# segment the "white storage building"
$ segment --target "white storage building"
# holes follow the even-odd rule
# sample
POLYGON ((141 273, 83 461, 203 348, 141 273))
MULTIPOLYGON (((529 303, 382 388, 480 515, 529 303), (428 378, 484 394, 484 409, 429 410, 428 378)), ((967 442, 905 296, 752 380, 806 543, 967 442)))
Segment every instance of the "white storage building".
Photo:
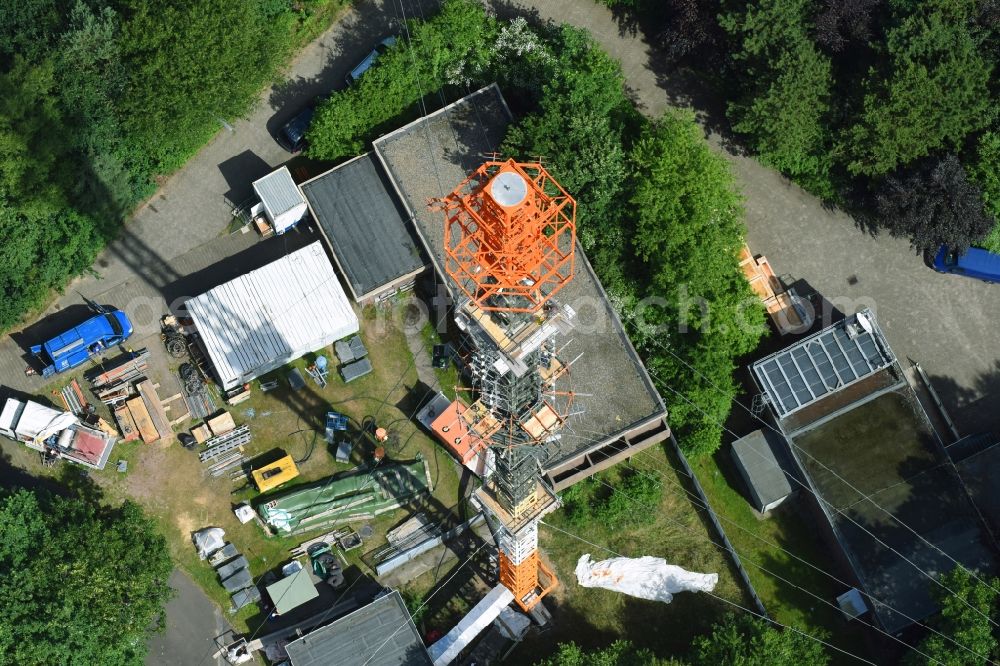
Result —
POLYGON ((265 214, 276 234, 282 234, 303 219, 308 209, 308 205, 300 190, 293 180, 287 167, 283 166, 277 170, 258 180, 253 182, 252 187, 260 199, 265 214))
POLYGON ((222 389, 229 390, 305 355, 331 345, 334 341, 359 332, 359 321, 320 242, 317 241, 280 259, 223 284, 187 302, 187 308, 201 337, 203 347, 213 365, 222 389))

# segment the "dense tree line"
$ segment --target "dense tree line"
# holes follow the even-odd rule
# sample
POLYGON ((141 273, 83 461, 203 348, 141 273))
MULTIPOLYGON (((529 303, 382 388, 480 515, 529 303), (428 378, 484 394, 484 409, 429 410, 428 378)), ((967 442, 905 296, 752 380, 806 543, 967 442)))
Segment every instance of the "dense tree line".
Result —
POLYGON ((155 189, 157 176, 176 170, 220 128, 219 119, 242 116, 294 47, 317 32, 340 0, 184 0, 164 4, 147 0, 22 0, 5 4, 0 14, 0 287, 5 298, 0 302, 0 329, 9 328, 27 311, 41 304, 47 295, 90 266, 97 252, 117 233, 125 216, 155 189))
POLYGON ((457 99, 473 86, 496 81, 519 116, 502 145, 502 154, 528 160, 543 154, 547 168, 578 201, 577 218, 580 241, 671 408, 671 423, 684 450, 693 455, 714 451, 720 445, 722 428, 737 390, 733 377, 734 359, 754 349, 764 329, 764 315, 739 272, 736 256, 743 237, 742 202, 725 161, 711 152, 691 113, 675 111, 652 123, 639 113, 627 95, 619 64, 602 51, 586 32, 567 27, 532 28, 522 18, 507 22, 487 14, 477 2, 445 0, 439 15, 409 24, 409 40, 403 39, 354 87, 334 94, 319 109, 309 136, 311 156, 333 160, 360 152, 370 140, 406 115, 419 113, 436 98, 457 99))
POLYGON ((660 50, 655 57, 694 74, 723 100, 729 129, 762 160, 826 201, 849 208, 872 228, 909 238, 916 249, 931 249, 942 243, 963 247, 978 243, 1000 252, 1000 180, 997 157, 997 60, 1000 17, 995 3, 976 0, 605 0, 606 4, 631 12, 660 50), (915 200, 929 210, 917 213, 915 200))
POLYGON ((47 666, 53 664, 89 666, 96 664, 111 666, 142 665, 146 650, 146 638, 151 627, 163 625, 162 611, 172 592, 166 583, 172 567, 165 540, 137 505, 128 502, 116 508, 98 506, 89 501, 21 490, 0 495, 0 618, 0 663, 24 666, 47 666))

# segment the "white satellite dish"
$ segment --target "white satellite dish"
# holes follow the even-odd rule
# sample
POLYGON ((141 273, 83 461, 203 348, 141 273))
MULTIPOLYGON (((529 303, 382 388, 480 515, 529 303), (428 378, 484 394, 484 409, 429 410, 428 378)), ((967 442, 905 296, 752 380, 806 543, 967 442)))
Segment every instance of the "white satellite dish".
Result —
POLYGON ((490 194, 495 201, 502 206, 507 207, 517 206, 526 198, 528 189, 525 180, 517 173, 510 171, 503 171, 494 177, 490 185, 490 194))

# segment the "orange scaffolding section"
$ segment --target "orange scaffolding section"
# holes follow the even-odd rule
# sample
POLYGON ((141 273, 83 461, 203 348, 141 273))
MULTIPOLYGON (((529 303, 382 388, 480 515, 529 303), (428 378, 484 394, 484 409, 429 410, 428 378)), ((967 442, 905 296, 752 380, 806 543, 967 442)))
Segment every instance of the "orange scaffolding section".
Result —
POLYGON ((575 245, 575 201, 551 176, 540 163, 523 163, 508 160, 485 162, 451 193, 439 201, 445 212, 444 234, 445 270, 463 292, 483 311, 535 312, 573 278, 575 245))

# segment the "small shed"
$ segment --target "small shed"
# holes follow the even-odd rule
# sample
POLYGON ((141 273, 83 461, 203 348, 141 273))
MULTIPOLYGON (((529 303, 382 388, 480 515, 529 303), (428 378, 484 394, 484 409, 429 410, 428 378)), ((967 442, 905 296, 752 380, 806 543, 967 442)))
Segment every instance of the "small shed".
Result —
POLYGON ((307 354, 329 346, 335 341, 358 332, 359 321, 319 240, 309 245, 187 301, 186 306, 201 338, 201 343, 216 372, 217 379, 224 390, 230 390, 307 354))
POLYGON ((771 431, 757 430, 737 440, 732 445, 732 455, 734 463, 748 489, 750 502, 757 511, 764 513, 780 505, 791 493, 791 486, 776 455, 776 448, 784 444, 780 435, 771 431))
POLYGON ((282 167, 258 180, 253 182, 252 187, 261 201, 265 214, 272 225, 276 234, 281 234, 297 224, 305 215, 308 209, 308 205, 286 166, 282 167))
POLYGON ((340 666, 431 666, 432 661, 398 591, 376 599, 367 605, 329 624, 314 630, 286 645, 285 650, 292 666, 327 666, 333 664, 340 666))
POLYGON ((325 238, 355 300, 363 305, 375 302, 412 287, 418 274, 425 270, 427 262, 420 250, 409 218, 394 192, 386 174, 373 153, 366 153, 302 184, 301 189, 308 203, 312 216, 325 238))
POLYGON ((280 615, 288 612, 318 597, 319 593, 306 568, 302 568, 270 585, 266 589, 267 593, 275 607, 275 611, 280 615))

